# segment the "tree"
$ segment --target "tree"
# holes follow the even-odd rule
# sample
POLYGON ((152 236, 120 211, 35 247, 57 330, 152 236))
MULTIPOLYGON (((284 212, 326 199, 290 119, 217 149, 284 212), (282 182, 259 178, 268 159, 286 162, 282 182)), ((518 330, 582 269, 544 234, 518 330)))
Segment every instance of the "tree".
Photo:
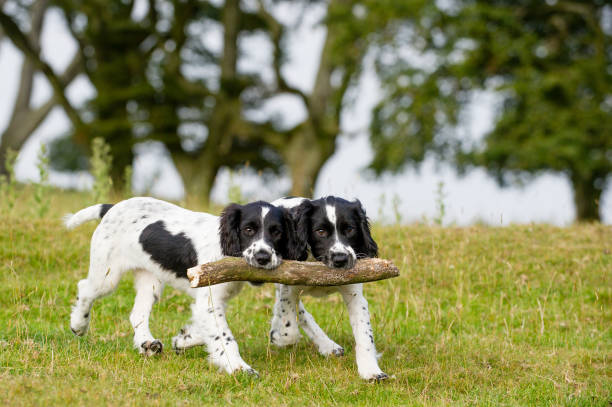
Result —
POLYGON ((322 167, 335 151, 336 140, 340 132, 340 121, 346 101, 345 97, 349 88, 358 78, 361 68, 361 63, 367 49, 363 27, 363 20, 354 16, 353 9, 358 2, 351 0, 330 0, 327 5, 327 15, 324 22, 327 30, 313 89, 310 93, 306 93, 287 83, 282 73, 287 51, 284 47, 289 29, 278 22, 272 16, 262 5, 260 9, 262 15, 267 21, 274 48, 273 70, 275 74, 277 92, 297 95, 304 104, 307 114, 305 120, 290 129, 283 130, 270 123, 274 131, 262 133, 266 141, 280 153, 289 170, 292 183, 291 195, 312 197, 316 180, 322 167))
POLYGON ((347 23, 352 20, 351 7, 355 1, 335 0, 328 3, 328 30, 313 91, 308 94, 287 83, 281 72, 286 59, 286 40, 293 27, 286 27, 277 20, 270 11, 272 4, 261 1, 255 11, 242 9, 238 0, 227 0, 219 8, 211 4, 186 6, 193 9, 188 12, 178 4, 174 4, 173 27, 187 27, 191 21, 220 23, 224 27, 223 48, 219 57, 204 48, 200 42, 189 37, 188 30, 171 30, 172 48, 164 57, 160 66, 164 97, 156 100, 164 100, 156 109, 155 138, 163 141, 170 153, 189 194, 207 198, 219 169, 223 167, 238 168, 248 165, 253 169, 278 171, 283 164, 287 166, 292 180, 292 195, 312 196, 315 182, 321 168, 334 151, 345 94, 351 82, 359 73, 359 63, 366 49, 347 23), (268 35, 273 45, 273 69, 276 83, 268 84, 257 75, 241 73, 238 69, 238 60, 240 56, 239 37, 257 30, 268 35), (243 112, 247 108, 260 107, 265 100, 285 93, 296 95, 306 106, 307 116, 303 122, 289 129, 284 129, 272 120, 256 121, 248 119, 243 112), (210 64, 218 66, 220 71, 219 88, 215 90, 183 74, 181 68, 194 63, 204 66, 210 64), (207 133, 204 141, 197 141, 195 147, 186 148, 185 141, 198 140, 198 136, 180 133, 179 126, 186 123, 204 123, 207 133), (194 117, 180 117, 179 111, 186 109, 190 112, 198 112, 194 117), (188 20, 189 15, 199 17, 188 20))
MULTIPOLYGON (((21 48, 28 59, 39 65, 57 91, 57 97, 73 122, 73 131, 50 150, 56 168, 68 168, 80 162, 69 157, 68 152, 86 152, 92 138, 102 136, 111 147, 113 156, 112 178, 116 187, 120 189, 125 167, 133 161, 133 146, 141 141, 154 140, 163 142, 181 175, 188 194, 207 199, 217 174, 222 167, 237 168, 248 166, 257 170, 278 171, 287 167, 292 180, 292 194, 310 196, 321 168, 334 152, 347 93, 361 73, 361 62, 368 49, 367 37, 376 28, 367 24, 367 14, 354 11, 362 3, 356 0, 302 1, 303 7, 324 3, 328 14, 322 22, 327 30, 313 89, 306 92, 287 82, 283 74, 287 53, 287 39, 293 28, 282 24, 271 12, 278 2, 262 0, 249 5, 238 0, 228 0, 219 5, 214 2, 191 0, 149 0, 144 17, 134 18, 134 0, 56 0, 78 45, 83 70, 96 90, 96 95, 78 112, 67 102, 62 85, 26 41, 21 48), (240 38, 253 32, 268 34, 273 47, 273 84, 256 74, 240 72, 238 62, 245 51, 240 47, 240 38), (285 129, 273 119, 252 120, 245 111, 259 108, 267 100, 281 94, 293 94, 304 104, 307 118, 292 128, 285 129), (223 27, 222 52, 211 52, 202 41, 202 26, 219 25, 223 27), (187 73, 193 67, 209 67, 209 73, 200 76, 187 73), (82 146, 79 150, 65 140, 75 141, 82 146)), ((369 7, 383 9, 388 5, 368 0, 369 7)), ((17 35, 11 38, 18 43, 21 38, 17 35)), ((7 27, 15 23, 6 18, 7 27)))
POLYGON ((390 22, 393 32, 392 40, 384 39, 377 68, 384 84, 385 97, 375 109, 370 136, 376 154, 370 166, 375 172, 398 171, 408 164, 419 164, 429 151, 454 163, 462 170, 473 165, 484 166, 503 184, 523 175, 552 170, 566 175, 573 185, 577 220, 599 219, 599 200, 612 166, 612 29, 609 22, 610 9, 603 0, 577 2, 560 0, 554 2, 457 0, 442 8, 434 2, 424 3, 414 16, 403 14, 402 24, 390 22), (462 110, 476 89, 495 89, 502 99, 493 130, 485 135, 483 146, 474 146, 456 137, 456 125, 460 122, 462 110), (388 53, 409 43, 421 53, 417 60, 392 56, 388 53))
MULTIPOLYGON (((132 165, 134 155, 133 148, 136 142, 143 138, 142 129, 145 124, 141 117, 146 113, 139 109, 139 105, 152 97, 154 90, 146 75, 150 57, 164 39, 154 28, 159 19, 154 6, 142 19, 137 21, 132 16, 136 1, 72 0, 58 0, 58 4, 65 15, 70 32, 77 42, 80 55, 84 62, 85 74, 95 89, 97 94, 84 106, 82 114, 88 118, 85 144, 81 146, 87 151, 92 140, 97 137, 102 137, 111 148, 113 159, 111 174, 115 188, 121 189, 124 181, 125 167, 132 165)), ((75 140, 73 133, 70 137, 75 140)))
MULTIPOLYGON (((60 103, 70 110, 74 111, 65 98, 64 89, 82 70, 80 55, 76 55, 61 75, 57 77, 53 71, 42 59, 40 55, 40 37, 44 20, 49 4, 49 0, 38 0, 27 6, 19 4, 27 17, 29 28, 28 32, 24 33, 10 16, 1 11, 4 1, 0 1, 0 26, 14 44, 24 52, 24 57, 21 68, 17 96, 7 125, 0 139, 0 175, 6 172, 5 166, 6 154, 9 149, 19 151, 32 133, 44 120, 53 108, 60 103), (33 107, 31 101, 34 76, 40 67, 53 85, 53 93, 48 100, 37 107, 33 107)), ((0 42, 3 36, 0 32, 0 42)))
POLYGON ((359 71, 359 62, 365 49, 347 28, 353 2, 335 0, 329 3, 328 31, 314 88, 311 93, 307 94, 288 84, 281 73, 286 54, 285 43, 291 28, 283 26, 268 10, 272 5, 259 2, 257 10, 245 10, 237 0, 227 0, 220 7, 207 3, 175 2, 170 34, 173 46, 164 55, 159 65, 160 93, 152 107, 153 129, 152 137, 163 142, 170 153, 189 194, 207 199, 219 169, 223 167, 238 168, 248 165, 254 169, 278 171, 283 163, 288 167, 293 182, 292 193, 311 197, 316 179, 323 164, 334 152, 344 95, 351 81, 359 71), (254 31, 266 33, 274 45, 273 68, 276 83, 268 84, 257 75, 243 73, 238 70, 238 60, 240 56, 239 37, 254 31), (283 129, 272 120, 256 121, 247 118, 244 113, 245 108, 259 107, 266 99, 285 93, 297 95, 307 108, 307 119, 291 129, 283 129), (203 47, 199 40, 190 37, 190 24, 202 24, 219 23, 224 29, 222 53, 218 56, 203 47), (219 67, 218 90, 206 85, 206 79, 187 78, 183 71, 185 64, 202 66, 213 64, 219 67), (183 124, 204 124, 206 129, 205 138, 179 130, 183 124))
POLYGON ((265 92, 265 85, 258 76, 239 72, 238 63, 240 56, 239 37, 266 28, 256 13, 243 10, 237 0, 228 0, 219 6, 195 1, 173 2, 174 12, 169 23, 172 28, 168 33, 173 46, 165 50, 158 66, 160 87, 156 99, 150 102, 152 130, 151 138, 164 142, 182 179, 187 193, 207 201, 218 171, 224 166, 235 169, 248 165, 257 170, 279 171, 281 158, 260 139, 251 136, 262 126, 247 119, 243 112, 250 99, 265 92), (200 36, 207 26, 220 23, 223 27, 223 46, 219 55, 205 48, 200 36), (218 68, 219 74, 201 77, 184 74, 185 67, 212 68, 218 68), (206 132, 204 136, 197 134, 198 130, 206 132), (219 86, 209 86, 214 82, 219 86))

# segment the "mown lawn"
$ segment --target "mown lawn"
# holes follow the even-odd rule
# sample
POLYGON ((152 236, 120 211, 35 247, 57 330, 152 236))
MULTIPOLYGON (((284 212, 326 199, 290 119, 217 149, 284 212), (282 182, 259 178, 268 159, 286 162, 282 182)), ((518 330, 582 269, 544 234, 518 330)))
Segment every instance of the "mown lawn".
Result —
POLYGON ((132 330, 128 319, 134 296, 130 277, 126 277, 116 293, 94 304, 89 334, 79 339, 68 328, 70 308, 75 298, 77 281, 86 275, 92 223, 69 232, 63 230, 57 215, 83 207, 82 200, 56 196, 51 212, 44 219, 35 219, 23 209, 0 213, 0 400, 3 405, 268 405, 518 405, 610 406, 612 402, 612 227, 596 224, 560 228, 536 225, 497 228, 482 226, 466 228, 444 228, 421 226, 374 227, 382 257, 393 259, 402 272, 399 278, 368 284, 365 289, 370 306, 381 367, 393 378, 382 384, 365 383, 357 375, 352 334, 340 295, 319 299, 305 298, 306 306, 332 338, 345 347, 347 355, 341 358, 322 358, 305 338, 295 348, 279 349, 269 345, 267 337, 273 298, 273 286, 247 287, 230 305, 228 318, 245 360, 262 374, 258 381, 245 375, 226 376, 210 365, 203 347, 176 356, 170 349, 170 340, 190 317, 189 297, 168 287, 152 316, 151 331, 165 343, 163 355, 145 360, 132 347, 132 330))

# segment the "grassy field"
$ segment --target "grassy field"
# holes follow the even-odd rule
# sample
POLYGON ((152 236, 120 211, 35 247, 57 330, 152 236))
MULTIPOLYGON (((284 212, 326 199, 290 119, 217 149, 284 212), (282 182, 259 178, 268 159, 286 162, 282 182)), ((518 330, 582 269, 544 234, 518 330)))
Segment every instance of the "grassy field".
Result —
POLYGON ((126 276, 116 293, 94 304, 90 332, 81 339, 71 334, 68 323, 77 281, 86 275, 90 240, 94 222, 67 233, 58 220, 60 213, 81 209, 87 198, 74 194, 54 195, 49 213, 39 220, 29 209, 29 199, 18 199, 16 209, 0 212, 0 401, 5 405, 264 405, 493 405, 610 406, 612 399, 612 227, 595 224, 560 228, 536 225, 505 227, 440 228, 421 225, 373 228, 383 257, 393 259, 402 271, 399 278, 366 285, 377 347, 382 354, 380 365, 393 378, 381 384, 366 383, 358 377, 354 357, 354 344, 346 312, 339 295, 321 299, 305 298, 306 306, 333 339, 345 347, 347 355, 341 358, 322 358, 305 338, 295 347, 280 350, 270 345, 267 339, 273 296, 273 286, 249 287, 230 303, 228 318, 245 360, 262 374, 258 381, 243 374, 228 377, 209 365, 203 347, 176 356, 170 349, 170 339, 188 321, 190 300, 180 292, 166 287, 161 303, 154 307, 151 330, 166 345, 163 355, 145 360, 132 347, 132 331, 128 318, 134 298, 131 276, 126 276))

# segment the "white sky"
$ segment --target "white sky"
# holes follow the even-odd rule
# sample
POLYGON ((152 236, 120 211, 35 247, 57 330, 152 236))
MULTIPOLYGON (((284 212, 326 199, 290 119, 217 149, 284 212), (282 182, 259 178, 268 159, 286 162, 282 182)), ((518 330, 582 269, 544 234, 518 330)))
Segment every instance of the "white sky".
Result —
MULTIPOLYGON (((335 195, 360 199, 373 219, 390 222, 395 220, 394 201, 404 223, 435 218, 438 183, 443 182, 445 213, 445 224, 463 225, 481 221, 494 225, 514 223, 543 222, 566 226, 574 220, 574 208, 570 185, 564 177, 551 174, 541 175, 524 187, 500 188, 483 170, 475 170, 462 177, 446 165, 427 159, 419 171, 409 169, 399 175, 373 179, 363 171, 372 155, 367 133, 370 110, 376 103, 379 93, 376 78, 371 69, 366 69, 359 86, 355 105, 348 109, 342 120, 342 130, 354 136, 339 136, 336 153, 323 167, 315 189, 315 196, 335 195)), ((178 199, 184 194, 180 178, 165 154, 162 146, 155 142, 136 147, 137 156, 134 167, 134 186, 138 191, 150 190, 153 195, 169 199, 178 199)), ((291 38, 289 65, 283 70, 289 82, 308 92, 312 86, 324 35, 323 27, 316 25, 322 10, 316 10, 306 16, 301 29, 291 38)), ((20 154, 17 167, 18 178, 24 181, 37 179, 36 154, 41 142, 47 142, 68 130, 69 122, 61 108, 55 108, 30 139, 20 154)), ((70 36, 60 13, 53 9, 46 17, 41 45, 45 59, 59 72, 65 67, 77 48, 70 36)), ((8 40, 0 43, 0 128, 0 132, 7 124, 16 92, 22 57, 8 40)), ((291 182, 285 177, 266 183, 253 175, 234 175, 231 182, 241 185, 244 194, 250 198, 272 200, 287 193, 291 182)), ((475 138, 481 137, 492 126, 494 95, 484 92, 479 94, 468 112, 469 119, 463 131, 475 138)), ((289 125, 298 121, 305 115, 298 99, 284 95, 268 103, 261 115, 277 114, 289 125)), ((244 40, 242 46, 249 51, 249 57, 240 62, 242 69, 258 70, 267 60, 269 46, 259 37, 244 40)), ((80 77, 69 87, 69 99, 77 105, 90 98, 94 90, 85 78, 80 77)), ((72 175, 51 173, 51 182, 58 185, 86 188, 92 183, 87 173, 72 175)), ((221 171, 213 188, 213 200, 225 204, 230 183, 229 171, 221 171)), ((40 104, 50 95, 50 89, 44 78, 38 76, 34 90, 34 104, 40 104)), ((602 199, 603 222, 612 224, 612 188, 608 188, 602 199)), ((276 11, 286 21, 290 21, 296 13, 290 6, 276 11)))

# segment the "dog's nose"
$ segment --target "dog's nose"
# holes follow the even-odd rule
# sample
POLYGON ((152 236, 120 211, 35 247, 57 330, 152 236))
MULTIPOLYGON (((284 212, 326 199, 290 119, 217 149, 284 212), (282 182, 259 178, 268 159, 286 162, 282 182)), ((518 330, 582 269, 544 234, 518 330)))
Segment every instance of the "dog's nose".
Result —
POLYGON ((332 253, 331 258, 333 266, 337 268, 344 267, 347 265, 349 259, 348 254, 344 253, 332 253))
POLYGON ((256 253, 255 254, 255 259, 258 264, 263 266, 269 263, 271 259, 271 255, 268 251, 261 250, 256 253))

